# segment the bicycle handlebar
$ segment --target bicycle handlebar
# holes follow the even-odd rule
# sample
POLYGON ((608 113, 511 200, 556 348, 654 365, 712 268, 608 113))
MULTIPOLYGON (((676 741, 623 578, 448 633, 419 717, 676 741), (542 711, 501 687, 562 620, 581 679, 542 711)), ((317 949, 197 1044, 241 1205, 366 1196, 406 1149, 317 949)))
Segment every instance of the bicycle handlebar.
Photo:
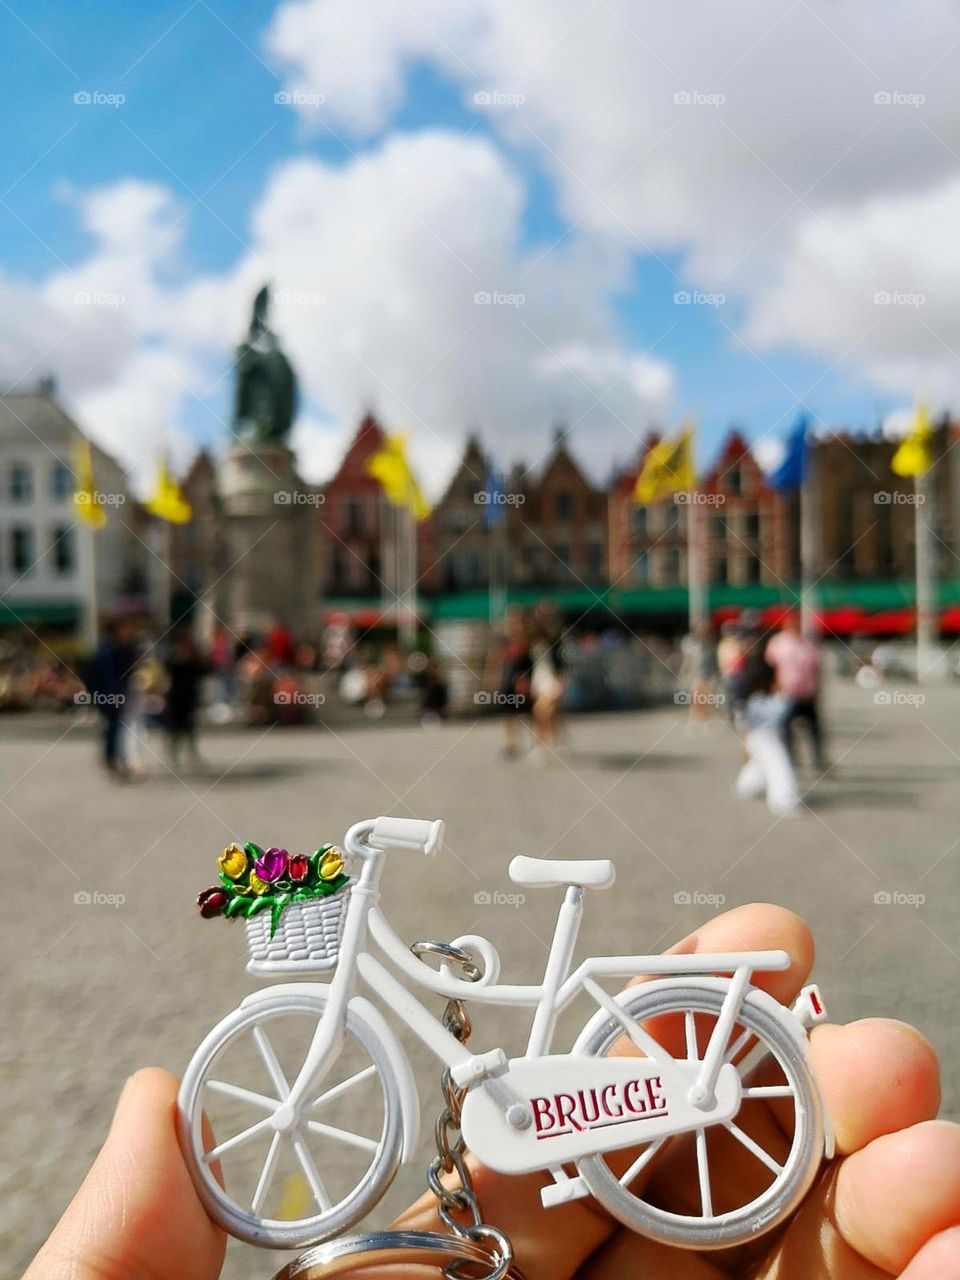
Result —
POLYGON ((348 852, 362 854, 369 851, 390 852, 415 852, 435 857, 442 846, 445 827, 442 820, 422 820, 381 816, 355 825, 349 831, 345 842, 348 852))

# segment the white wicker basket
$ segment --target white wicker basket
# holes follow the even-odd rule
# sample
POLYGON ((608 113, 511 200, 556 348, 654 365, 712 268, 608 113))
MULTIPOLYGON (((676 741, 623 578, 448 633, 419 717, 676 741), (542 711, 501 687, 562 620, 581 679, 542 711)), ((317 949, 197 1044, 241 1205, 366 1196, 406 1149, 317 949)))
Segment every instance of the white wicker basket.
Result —
POLYGON ((314 968, 333 968, 337 962, 349 891, 347 887, 332 895, 288 904, 282 911, 277 929, 270 937, 272 911, 267 907, 245 921, 248 945, 252 962, 256 964, 271 963, 307 962, 314 968))

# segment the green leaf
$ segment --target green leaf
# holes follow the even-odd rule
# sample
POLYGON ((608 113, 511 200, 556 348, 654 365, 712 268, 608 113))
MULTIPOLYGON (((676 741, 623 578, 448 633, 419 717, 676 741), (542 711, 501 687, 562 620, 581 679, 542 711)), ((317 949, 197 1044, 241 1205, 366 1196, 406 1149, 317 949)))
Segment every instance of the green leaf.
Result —
POLYGON ((238 896, 231 899, 226 908, 224 914, 229 918, 236 916, 240 912, 244 905, 244 899, 238 896))
POLYGON ((253 861, 264 855, 264 850, 254 843, 252 842, 247 842, 244 847, 245 852, 250 860, 253 861))

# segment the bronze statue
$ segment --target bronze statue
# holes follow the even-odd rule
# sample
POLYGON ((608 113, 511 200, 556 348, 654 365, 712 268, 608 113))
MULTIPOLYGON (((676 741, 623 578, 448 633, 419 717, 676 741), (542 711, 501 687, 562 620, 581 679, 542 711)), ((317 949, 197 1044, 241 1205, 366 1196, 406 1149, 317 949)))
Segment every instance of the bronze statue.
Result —
POLYGON ((267 321, 269 302, 269 288, 265 284, 256 296, 247 339, 237 347, 235 361, 237 377, 232 431, 237 438, 249 444, 284 444, 296 413, 298 394, 296 375, 267 321))

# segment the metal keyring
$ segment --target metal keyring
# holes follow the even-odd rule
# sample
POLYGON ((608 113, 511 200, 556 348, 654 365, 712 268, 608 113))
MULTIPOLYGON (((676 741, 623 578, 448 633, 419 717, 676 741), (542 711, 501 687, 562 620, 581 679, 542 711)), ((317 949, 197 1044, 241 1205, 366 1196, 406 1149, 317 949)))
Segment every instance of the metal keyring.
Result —
POLYGON ((425 955, 437 956, 446 961, 458 965, 463 972, 464 981, 475 982, 482 976, 481 971, 467 952, 462 949, 447 943, 430 940, 422 940, 413 944, 410 949, 417 958, 423 960, 425 955))
MULTIPOLYGON (((510 1259, 473 1240, 434 1232, 406 1231, 389 1232, 385 1231, 358 1234, 333 1240, 309 1249, 277 1273, 272 1280, 323 1280, 379 1265, 415 1264, 442 1267, 465 1263, 480 1264, 485 1270, 476 1272, 476 1280, 522 1280, 520 1273, 511 1267, 510 1259)), ((495 1238, 495 1230, 484 1229, 483 1236, 495 1238)))

